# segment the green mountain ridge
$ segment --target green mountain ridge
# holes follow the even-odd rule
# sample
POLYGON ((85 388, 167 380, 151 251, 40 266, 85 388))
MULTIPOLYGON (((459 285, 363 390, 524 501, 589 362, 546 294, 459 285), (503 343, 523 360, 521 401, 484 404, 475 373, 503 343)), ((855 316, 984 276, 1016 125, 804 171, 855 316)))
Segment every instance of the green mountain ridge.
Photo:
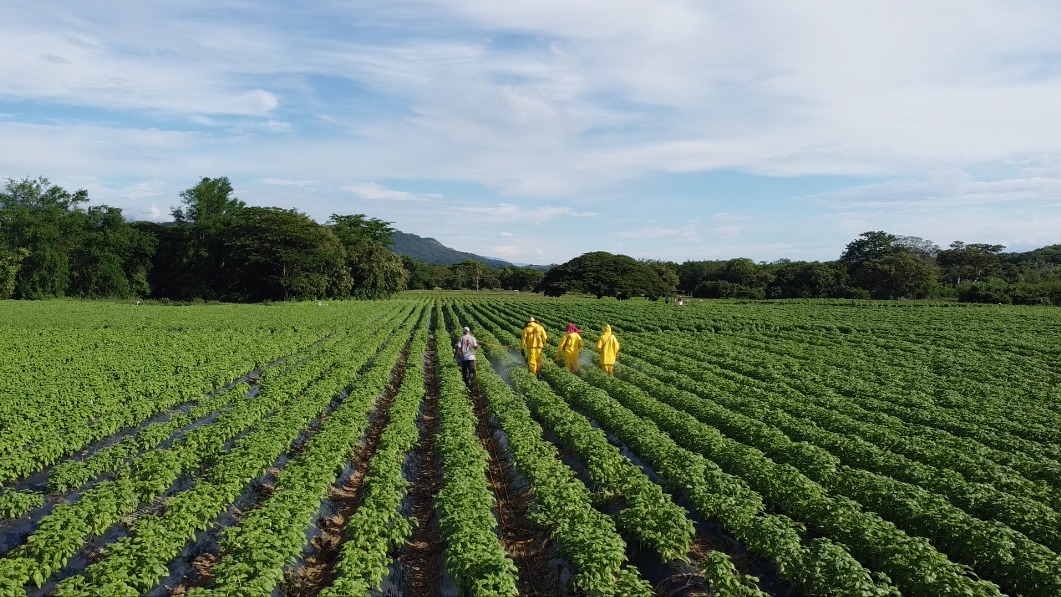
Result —
POLYGON ((492 268, 513 267, 512 263, 503 260, 482 256, 467 252, 459 251, 445 246, 435 239, 422 237, 414 234, 396 231, 390 236, 393 244, 390 248, 396 254, 405 255, 429 264, 450 265, 468 260, 479 261, 492 268))

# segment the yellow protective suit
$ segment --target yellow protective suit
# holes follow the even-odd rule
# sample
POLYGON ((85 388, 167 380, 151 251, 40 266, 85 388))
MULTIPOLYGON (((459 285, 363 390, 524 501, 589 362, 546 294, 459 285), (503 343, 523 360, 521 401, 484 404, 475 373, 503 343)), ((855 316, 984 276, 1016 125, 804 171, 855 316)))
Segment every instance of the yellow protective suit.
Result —
POLYGON ((612 333, 610 325, 606 324, 596 344, 595 350, 600 353, 600 364, 602 369, 609 375, 614 375, 614 365, 620 348, 620 344, 615 335, 612 333))
POLYGON ((576 374, 579 370, 579 360, 580 352, 584 345, 583 341, 578 331, 570 331, 565 334, 558 347, 555 359, 558 363, 562 355, 566 368, 576 374))
POLYGON ((539 375, 541 367, 541 352, 547 340, 547 336, 543 327, 532 318, 524 327, 521 342, 520 348, 524 350, 527 360, 528 370, 535 375, 539 375))

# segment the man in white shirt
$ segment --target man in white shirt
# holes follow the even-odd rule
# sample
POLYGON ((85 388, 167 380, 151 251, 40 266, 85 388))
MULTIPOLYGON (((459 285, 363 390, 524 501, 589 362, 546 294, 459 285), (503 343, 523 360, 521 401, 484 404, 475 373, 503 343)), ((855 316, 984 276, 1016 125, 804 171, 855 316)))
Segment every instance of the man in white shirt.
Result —
POLYGON ((477 339, 471 333, 469 327, 466 326, 462 328, 464 333, 460 338, 455 345, 455 354, 461 366, 463 381, 470 388, 472 383, 475 379, 476 370, 476 351, 478 347, 477 339))

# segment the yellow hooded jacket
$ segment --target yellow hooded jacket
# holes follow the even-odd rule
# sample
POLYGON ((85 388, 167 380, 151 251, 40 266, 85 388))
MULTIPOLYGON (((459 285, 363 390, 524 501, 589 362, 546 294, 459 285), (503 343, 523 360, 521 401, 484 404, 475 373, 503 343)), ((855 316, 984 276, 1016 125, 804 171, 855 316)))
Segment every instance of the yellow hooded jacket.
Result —
POLYGON ((596 344, 596 351, 600 353, 600 361, 602 365, 614 365, 620 348, 620 344, 615 335, 612 333, 610 325, 606 324, 596 344))
POLYGON ((543 348, 547 340, 547 336, 543 327, 535 321, 531 321, 524 327, 520 347, 522 349, 539 349, 543 348))
POLYGON ((584 345, 582 338, 578 332, 570 332, 565 334, 558 346, 556 355, 556 359, 560 359, 562 355, 567 359, 573 357, 576 359, 584 345))

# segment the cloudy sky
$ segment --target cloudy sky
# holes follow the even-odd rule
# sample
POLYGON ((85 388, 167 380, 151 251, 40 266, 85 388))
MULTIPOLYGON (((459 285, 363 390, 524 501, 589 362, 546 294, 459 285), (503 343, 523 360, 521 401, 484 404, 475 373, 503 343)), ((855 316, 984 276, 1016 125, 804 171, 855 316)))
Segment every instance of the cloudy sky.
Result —
POLYGON ((182 191, 205 177, 228 177, 245 203, 298 209, 322 223, 332 214, 363 213, 458 249, 521 263, 560 263, 593 249, 675 261, 728 258, 833 260, 863 231, 878 230, 928 239, 943 247, 954 241, 996 243, 1021 251, 1061 242, 1061 5, 1055 1, 907 0, 706 2, 699 0, 385 0, 288 2, 259 0, 105 1, 4 0, 0 5, 0 178, 44 177, 68 190, 87 189, 92 203, 119 206, 130 219, 167 220, 182 191))

